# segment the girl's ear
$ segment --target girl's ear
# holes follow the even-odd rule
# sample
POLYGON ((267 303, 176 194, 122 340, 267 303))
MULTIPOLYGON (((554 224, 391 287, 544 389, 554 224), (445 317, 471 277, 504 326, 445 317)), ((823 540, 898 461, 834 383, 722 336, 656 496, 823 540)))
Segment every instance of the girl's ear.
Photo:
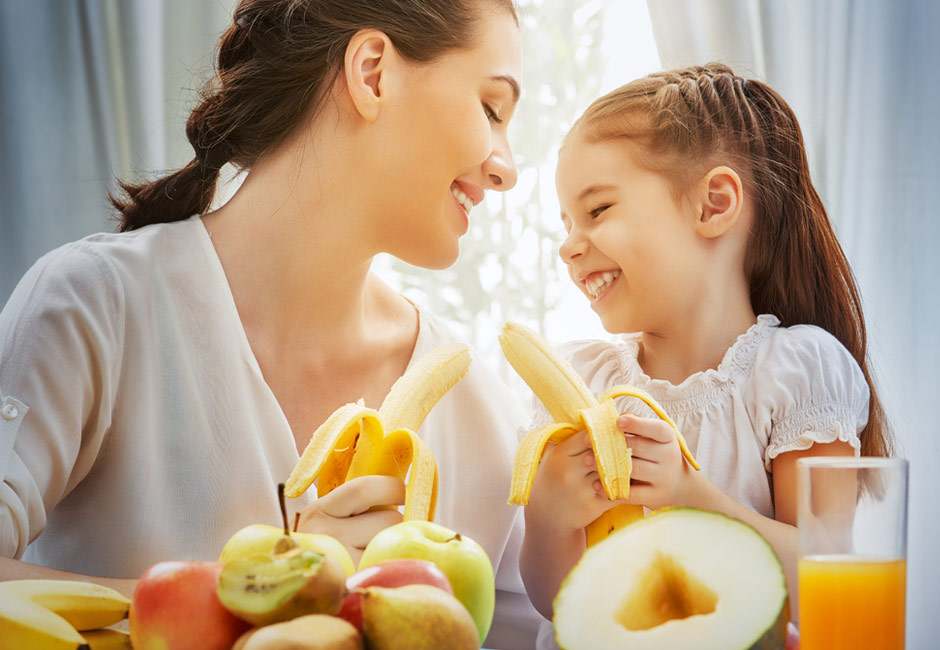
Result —
POLYGON ((375 121, 385 102, 385 77, 395 55, 395 50, 389 38, 385 33, 375 29, 364 29, 354 34, 347 45, 344 61, 344 77, 351 100, 357 112, 368 121, 375 121))
POLYGON ((734 170, 726 166, 719 166, 710 170, 702 179, 703 195, 700 205, 700 213, 696 222, 696 231, 704 237, 711 238, 719 237, 730 230, 738 220, 743 209, 743 185, 739 176, 734 170))

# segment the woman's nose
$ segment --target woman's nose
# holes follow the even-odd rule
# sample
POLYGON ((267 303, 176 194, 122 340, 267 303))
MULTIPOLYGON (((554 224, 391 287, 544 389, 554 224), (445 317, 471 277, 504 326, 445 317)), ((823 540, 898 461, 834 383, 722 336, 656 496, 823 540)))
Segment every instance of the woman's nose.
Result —
POLYGON ((511 149, 508 143, 504 138, 500 138, 497 145, 484 163, 484 172, 488 188, 500 191, 507 191, 516 185, 517 179, 517 171, 513 161, 511 149))

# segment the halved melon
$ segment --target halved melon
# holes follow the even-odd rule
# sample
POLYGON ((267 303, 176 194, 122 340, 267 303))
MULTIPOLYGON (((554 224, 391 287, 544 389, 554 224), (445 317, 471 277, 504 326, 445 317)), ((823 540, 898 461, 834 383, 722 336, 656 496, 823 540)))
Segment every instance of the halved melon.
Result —
POLYGON ((625 527, 589 549, 567 577, 554 601, 554 622, 557 644, 565 650, 649 649, 662 650, 784 650, 789 610, 783 567, 769 543, 753 527, 718 513, 692 508, 671 508, 658 511, 625 527))

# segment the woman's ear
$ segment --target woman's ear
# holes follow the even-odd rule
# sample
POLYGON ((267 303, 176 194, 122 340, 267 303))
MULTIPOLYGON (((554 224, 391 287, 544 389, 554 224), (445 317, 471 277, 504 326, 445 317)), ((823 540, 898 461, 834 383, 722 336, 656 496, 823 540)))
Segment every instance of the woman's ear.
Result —
POLYGON ((734 170, 726 166, 719 166, 710 170, 702 179, 703 196, 699 206, 700 212, 696 222, 696 231, 701 235, 708 238, 718 237, 729 231, 738 220, 743 209, 743 185, 739 176, 734 170))
POLYGON ((385 75, 391 59, 395 57, 394 48, 389 38, 385 33, 375 29, 364 29, 354 34, 347 45, 344 61, 344 77, 351 101, 359 114, 368 121, 375 121, 384 103, 385 75))

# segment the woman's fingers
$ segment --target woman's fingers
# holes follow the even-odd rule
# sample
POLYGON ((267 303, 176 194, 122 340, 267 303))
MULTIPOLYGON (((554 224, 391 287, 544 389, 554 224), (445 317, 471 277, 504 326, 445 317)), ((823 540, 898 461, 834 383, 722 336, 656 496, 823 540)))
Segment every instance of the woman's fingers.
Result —
POLYGON ((395 477, 381 476, 362 476, 339 486, 313 503, 301 513, 298 529, 304 532, 320 533, 329 535, 343 542, 356 564, 366 544, 381 530, 402 521, 402 515, 396 506, 404 504, 405 492, 404 482, 395 477))
POLYGON ((358 477, 341 485, 317 500, 317 504, 322 512, 332 517, 343 518, 364 513, 374 506, 393 505, 403 505, 405 500, 405 485, 401 479, 394 477, 372 475, 358 477))

